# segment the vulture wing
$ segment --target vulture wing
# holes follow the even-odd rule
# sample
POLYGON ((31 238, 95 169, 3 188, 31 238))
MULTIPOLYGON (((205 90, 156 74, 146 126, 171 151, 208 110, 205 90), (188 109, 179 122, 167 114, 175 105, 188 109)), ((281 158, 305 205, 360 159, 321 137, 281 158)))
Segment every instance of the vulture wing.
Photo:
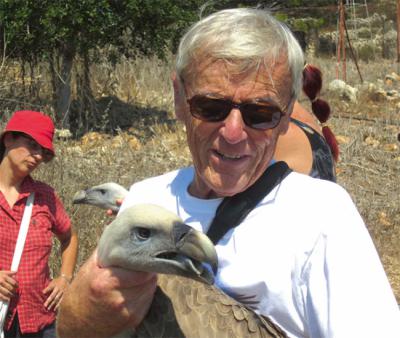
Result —
POLYGON ((132 337, 143 338, 166 338, 177 337, 197 338, 201 337, 214 338, 287 337, 284 332, 267 318, 258 315, 233 299, 214 286, 198 282, 184 277, 169 275, 159 275, 159 286, 149 312, 145 319, 132 337))

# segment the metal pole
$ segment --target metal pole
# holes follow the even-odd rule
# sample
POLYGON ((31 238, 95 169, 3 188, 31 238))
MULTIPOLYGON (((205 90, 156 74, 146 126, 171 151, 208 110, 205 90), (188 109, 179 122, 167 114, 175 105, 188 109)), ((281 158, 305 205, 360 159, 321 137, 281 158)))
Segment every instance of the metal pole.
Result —
POLYGON ((344 25, 346 36, 350 51, 352 57, 357 69, 361 82, 362 83, 363 83, 363 79, 360 71, 356 56, 353 49, 350 39, 347 27, 346 21, 344 21, 344 25))
POLYGON ((336 79, 339 79, 340 77, 340 58, 341 58, 340 54, 341 50, 340 45, 341 45, 340 36, 338 36, 337 46, 336 51, 337 55, 336 70, 336 79))
POLYGON ((397 0, 397 64, 398 72, 399 72, 400 54, 400 0, 397 0))
POLYGON ((339 0, 340 3, 339 8, 339 19, 340 25, 339 25, 340 45, 342 57, 342 77, 345 82, 346 82, 346 58, 345 43, 345 39, 344 35, 345 31, 345 8, 342 0, 339 0))
POLYGON ((341 54, 341 44, 340 25, 340 5, 339 3, 343 0, 339 0, 338 7, 338 12, 339 16, 337 22, 337 36, 336 55, 337 59, 336 68, 336 79, 339 79, 340 76, 339 75, 340 69, 339 71, 340 66, 341 54))

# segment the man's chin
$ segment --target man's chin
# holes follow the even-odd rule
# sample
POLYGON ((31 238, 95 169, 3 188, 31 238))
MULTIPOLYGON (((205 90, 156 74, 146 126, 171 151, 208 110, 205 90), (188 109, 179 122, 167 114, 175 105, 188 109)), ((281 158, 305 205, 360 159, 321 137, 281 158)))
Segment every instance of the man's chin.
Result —
POLYGON ((210 182, 210 186, 212 190, 215 197, 225 197, 232 196, 236 194, 245 190, 249 186, 248 180, 244 180, 240 178, 235 178, 231 176, 227 177, 221 177, 219 181, 210 182))
POLYGON ((232 196, 240 192, 245 190, 252 182, 250 178, 246 175, 232 175, 232 172, 228 173, 222 173, 217 171, 211 170, 207 170, 201 174, 196 174, 196 176, 189 188, 189 193, 196 197, 205 199, 218 198, 232 196))

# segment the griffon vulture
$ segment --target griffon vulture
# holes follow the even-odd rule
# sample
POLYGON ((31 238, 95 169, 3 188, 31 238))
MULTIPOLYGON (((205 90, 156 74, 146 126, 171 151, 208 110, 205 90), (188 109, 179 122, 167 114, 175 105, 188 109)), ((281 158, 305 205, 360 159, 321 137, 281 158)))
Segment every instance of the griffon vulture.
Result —
MULTIPOLYGON (((283 331, 267 318, 259 315, 235 300, 213 285, 213 275, 207 265, 215 272, 217 265, 217 258, 215 249, 208 237, 185 224, 178 216, 158 206, 142 204, 127 208, 105 229, 98 246, 100 266, 116 266, 139 271, 151 271, 159 273, 158 280, 158 288, 148 315, 135 332, 123 332, 115 337, 159 337, 171 338, 179 337, 208 338, 287 337, 283 331)), ((121 188, 115 189, 116 185, 107 183, 77 193, 73 203, 91 204, 108 209, 114 202, 114 210, 119 209, 115 204, 116 198, 121 198, 121 188)))

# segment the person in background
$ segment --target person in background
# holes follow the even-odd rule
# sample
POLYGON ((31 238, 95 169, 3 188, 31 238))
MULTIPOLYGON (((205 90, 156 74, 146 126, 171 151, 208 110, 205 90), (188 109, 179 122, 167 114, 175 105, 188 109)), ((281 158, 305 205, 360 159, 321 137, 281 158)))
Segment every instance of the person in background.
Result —
POLYGON ((54 125, 51 118, 40 112, 32 111, 16 111, 8 122, 0 137, 0 297, 0 301, 9 302, 8 313, 4 328, 6 337, 55 337, 55 316, 61 300, 72 279, 78 251, 78 239, 62 203, 52 187, 42 182, 32 179, 31 174, 40 164, 50 162, 55 155, 53 145, 54 125), (34 192, 34 202, 28 231, 18 271, 10 270, 21 221, 28 196, 34 192), (61 262, 60 275, 51 280, 48 263, 52 247, 52 233, 60 240, 61 254, 61 262))
POLYGON ((278 139, 274 159, 284 161, 295 171, 314 177, 336 182, 335 164, 338 160, 339 152, 338 146, 335 138, 333 134, 325 124, 329 117, 330 113, 330 108, 328 103, 317 97, 322 87, 322 75, 320 71, 317 67, 307 64, 303 70, 303 91, 311 101, 312 114, 307 110, 297 101, 295 102, 289 125, 288 131, 278 139))
MULTIPOLYGON (((273 163, 277 142, 287 131, 296 100, 302 87, 304 56, 298 43, 288 28, 265 10, 241 8, 220 11, 202 19, 191 27, 181 40, 176 58, 176 74, 173 78, 176 117, 185 124, 193 165, 133 184, 121 207, 121 213, 130 206, 142 203, 156 204, 176 213, 186 224, 206 233, 209 229, 218 207, 226 197, 235 196, 255 186, 264 173, 280 166, 273 163)), ((318 179, 292 171, 286 176, 264 197, 238 226, 226 232, 216 245, 219 264, 215 284, 229 295, 249 306, 262 316, 267 316, 285 331, 289 337, 400 337, 400 313, 392 290, 368 231, 349 194, 340 186, 330 181, 318 179)), ((61 338, 80 336, 108 337, 129 327, 138 328, 151 306, 156 286, 156 275, 152 273, 129 271, 117 267, 102 268, 97 265, 96 250, 80 269, 62 301, 57 321, 57 333, 61 338)))

